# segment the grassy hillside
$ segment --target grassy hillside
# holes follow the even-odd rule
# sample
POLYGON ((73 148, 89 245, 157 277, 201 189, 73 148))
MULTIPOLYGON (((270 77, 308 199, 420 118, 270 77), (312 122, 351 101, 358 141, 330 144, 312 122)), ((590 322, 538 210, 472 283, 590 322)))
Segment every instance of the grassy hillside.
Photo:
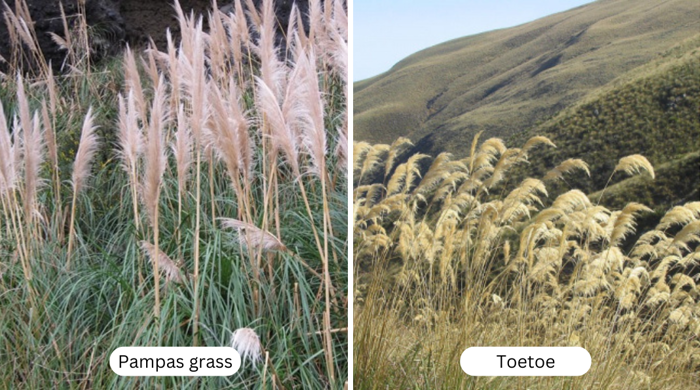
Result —
POLYGON ((536 123, 554 115, 628 72, 658 58, 671 47, 697 34, 700 28, 700 7, 692 0, 674 0, 661 3, 650 0, 613 0, 596 2, 519 26, 453 40, 419 52, 398 63, 389 72, 354 84, 354 117, 355 139, 388 143, 400 136, 410 137, 425 151, 436 152, 445 150, 462 155, 466 154, 473 134, 484 129, 487 136, 507 137, 533 127, 536 123))
MULTIPOLYGON (((697 157, 700 144, 700 34, 667 52, 664 57, 637 69, 625 77, 591 95, 547 121, 513 137, 513 142, 517 144, 534 135, 543 135, 552 139, 558 147, 544 150, 533 157, 527 170, 529 174, 541 177, 558 162, 578 155, 590 165, 591 177, 566 177, 567 184, 590 194, 603 188, 608 180, 611 171, 621 157, 632 154, 644 154, 660 173, 653 182, 638 187, 633 182, 621 183, 615 197, 608 191, 604 203, 614 202, 617 208, 634 199, 662 212, 671 205, 698 198, 697 189, 700 185, 700 164, 697 157)), ((612 176, 611 184, 627 179, 624 174, 612 176)))

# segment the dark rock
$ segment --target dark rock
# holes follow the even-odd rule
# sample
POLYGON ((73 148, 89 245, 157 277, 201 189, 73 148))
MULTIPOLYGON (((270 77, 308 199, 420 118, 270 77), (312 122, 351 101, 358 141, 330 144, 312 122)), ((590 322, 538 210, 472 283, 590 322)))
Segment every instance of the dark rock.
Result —
MULTIPOLYGON (((51 33, 64 37, 64 29, 59 2, 62 6, 70 29, 78 19, 79 9, 77 0, 25 0, 33 21, 37 40, 47 62, 51 62, 55 68, 59 69, 63 63, 66 53, 51 39, 51 33)), ((97 60, 104 56, 116 53, 124 40, 125 36, 124 22, 118 10, 116 0, 87 0, 85 6, 85 13, 87 22, 90 27, 91 56, 97 60)), ((9 62, 12 56, 8 29, 4 17, 0 22, 0 54, 9 62)), ((8 5, 10 9, 15 10, 15 2, 11 0, 8 5)), ((25 60, 24 66, 33 66, 37 64, 27 64, 25 60)), ((3 71, 8 67, 5 63, 3 71)))
MULTIPOLYGON (((119 8, 121 14, 125 21, 127 39, 131 46, 136 47, 146 45, 150 36, 160 49, 165 49, 166 43, 166 29, 169 28, 175 37, 179 36, 179 28, 176 18, 172 0, 121 0, 119 8)), ((210 8, 211 4, 211 0, 181 0, 180 4, 184 12, 187 14, 192 11, 205 14, 210 8)))
MULTIPOLYGON (((176 38, 180 32, 176 19, 172 0, 87 0, 85 9, 87 22, 90 28, 91 57, 95 60, 118 53, 127 42, 133 47, 145 46, 150 36, 160 49, 164 49, 166 43, 165 30, 169 27, 176 38)), ((70 27, 76 22, 79 10, 77 0, 26 0, 31 15, 39 44, 47 62, 51 62, 56 69, 60 69, 66 54, 52 39, 50 32, 63 37, 64 31, 59 4, 62 3, 70 27)), ((280 44, 284 44, 281 40, 287 27, 294 1, 302 13, 306 30, 308 31, 308 0, 278 0, 275 4, 280 33, 280 44)), ((211 0, 179 0, 184 12, 206 13, 211 7, 211 0)), ((0 55, 9 61, 11 60, 11 50, 8 31, 3 17, 0 21, 0 55)), ((223 7, 229 5, 233 1, 221 0, 218 6, 223 7)), ((0 64, 0 71, 7 71, 7 64, 0 64)), ((259 8, 263 0, 254 0, 254 4, 259 8)), ((37 64, 28 64, 25 58, 23 66, 34 66, 37 64)), ((16 4, 11 0, 10 8, 14 10, 16 4)))
MULTIPOLYGON (((120 10, 126 23, 128 41, 135 46, 146 44, 150 36, 158 48, 165 49, 166 43, 166 30, 168 27, 176 38, 179 33, 179 27, 175 17, 175 13, 172 0, 154 0, 150 1, 136 0, 120 0, 120 10)), ((296 3, 303 17, 306 31, 308 32, 308 20, 306 16, 308 12, 308 0, 276 0, 275 8, 278 24, 279 38, 283 36, 286 31, 293 4, 296 3)), ((212 4, 212 0, 179 0, 183 11, 187 14, 192 11, 206 15, 212 4)), ((233 1, 227 0, 218 0, 219 9, 227 10, 232 9, 233 1)), ((252 0, 256 7, 260 9, 262 4, 262 0, 252 0)), ((241 0, 242 5, 246 9, 246 2, 241 0)))

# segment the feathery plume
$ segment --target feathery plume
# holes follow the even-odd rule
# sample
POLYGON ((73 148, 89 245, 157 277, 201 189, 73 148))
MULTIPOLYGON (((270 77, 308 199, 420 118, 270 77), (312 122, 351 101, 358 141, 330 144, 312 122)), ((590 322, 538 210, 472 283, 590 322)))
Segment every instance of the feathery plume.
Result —
POLYGON ((21 13, 21 8, 17 10, 19 15, 15 14, 9 6, 8 4, 3 2, 5 10, 4 15, 7 22, 8 20, 7 26, 12 28, 21 39, 23 43, 27 45, 32 54, 36 55, 39 51, 32 36, 32 33, 27 23, 21 13))
POLYGON ((640 174, 643 170, 648 172, 653 180, 655 177, 655 175, 653 167, 649 161, 642 155, 637 154, 621 158, 618 163, 613 172, 623 171, 630 175, 640 174))
POLYGON ((278 49, 275 44, 275 27, 277 24, 272 0, 262 0, 262 25, 260 29, 260 36, 258 45, 256 46, 256 50, 260 59, 260 73, 261 77, 272 91, 274 96, 279 99, 284 88, 283 83, 285 76, 284 66, 280 61, 278 57, 278 49))
POLYGON ((142 152, 143 148, 143 136, 138 124, 137 114, 135 106, 135 100, 133 91, 130 91, 125 103, 123 96, 119 94, 119 132, 118 136, 121 149, 119 153, 124 169, 127 173, 131 174, 136 167, 138 159, 142 152))
MULTIPOLYGON (((192 32, 193 28, 191 24, 192 20, 185 15, 179 2, 180 1, 175 1, 173 4, 176 14, 176 18, 179 24, 181 36, 181 49, 184 53, 186 57, 191 57, 193 48, 193 36, 192 32)), ((190 16, 193 18, 193 14, 191 12, 190 16)))
POLYGON ((483 143, 479 148, 479 154, 486 154, 494 156, 503 154, 507 149, 502 139, 498 138, 490 138, 483 143))
POLYGON ((229 78, 229 92, 227 101, 230 115, 233 121, 236 125, 234 127, 237 133, 237 140, 239 144, 239 166, 245 178, 249 178, 253 168, 253 143, 250 138, 249 129, 249 122, 241 108, 240 103, 240 98, 237 86, 233 77, 229 78))
POLYGON ((347 88, 348 74, 348 47, 346 41, 336 29, 333 29, 331 35, 331 40, 329 45, 332 51, 331 52, 330 60, 335 69, 336 73, 340 76, 344 83, 344 87, 347 88))
POLYGON ((305 28, 303 28, 304 24, 301 11, 296 12, 296 24, 298 27, 296 30, 296 38, 298 38, 298 42, 295 43, 295 48, 298 50, 308 47, 309 40, 306 34, 305 28))
POLYGON ((208 110, 207 112, 208 103, 206 91, 206 77, 207 73, 205 65, 206 60, 204 34, 202 30, 202 21, 200 17, 192 33, 192 53, 188 55, 186 51, 180 57, 181 62, 180 64, 184 74, 182 79, 185 90, 188 93, 191 106, 191 112, 190 121, 193 138, 197 147, 202 146, 202 140, 203 124, 207 122, 208 110))
POLYGON ((218 218, 221 220, 222 226, 226 228, 237 229, 239 234, 239 241, 242 246, 251 247, 255 249, 262 248, 263 251, 283 251, 287 250, 286 246, 272 234, 261 229, 254 225, 236 219, 228 218, 218 218))
POLYGON ((19 129, 18 139, 19 137, 23 149, 24 175, 24 210, 26 218, 30 218, 33 214, 39 177, 39 168, 43 157, 42 146, 43 146, 40 127, 37 127, 38 121, 37 116, 32 122, 29 105, 29 101, 25 92, 23 79, 18 72, 17 79, 17 101, 19 113, 19 122, 20 126, 14 128, 19 129))
POLYGON ((124 67, 126 84, 130 92, 133 92, 137 110, 137 117, 145 122, 146 109, 146 105, 140 77, 134 55, 129 46, 127 45, 124 56, 124 67))
POLYGON ((41 181, 39 176, 41 164, 44 158, 43 148, 44 144, 41 129, 41 123, 37 112, 36 111, 28 130, 23 131, 24 161, 25 186, 24 193, 24 208, 25 216, 30 219, 36 210, 37 194, 41 181))
POLYGON ((235 0, 234 5, 237 31, 237 35, 240 40, 241 44, 249 45, 250 39, 250 32, 245 12, 242 5, 240 0, 235 0))
POLYGON ((175 139, 172 146, 173 153, 175 157, 177 170, 178 182, 179 191, 184 192, 189 175, 190 168, 193 160, 192 155, 192 137, 188 127, 187 119, 184 112, 184 105, 181 104, 178 111, 177 118, 177 130, 175 134, 175 139))
POLYGON ((272 142, 271 158, 273 161, 279 151, 284 151, 287 163, 291 166, 294 174, 298 177, 300 173, 298 159, 298 148, 295 135, 285 119, 274 93, 262 78, 255 77, 258 85, 257 102, 260 111, 264 113, 266 119, 272 131, 271 144, 272 142))
POLYGON ((161 81, 155 92, 152 103, 145 154, 145 171, 143 180, 142 193, 144 204, 146 208, 147 214, 153 224, 155 221, 155 208, 158 207, 158 201, 163 174, 166 168, 167 159, 163 139, 163 129, 168 119, 165 104, 166 100, 165 93, 165 83, 162 82, 162 75, 160 75, 161 81))
POLYGON ((4 112, 3 105, 0 103, 0 195, 3 195, 7 191, 15 186, 16 171, 15 170, 15 151, 7 124, 7 119, 4 112))
POLYGON ((297 67, 301 67, 307 76, 306 79, 306 103, 308 119, 308 125, 303 127, 302 135, 303 143, 311 160, 310 171, 320 177, 325 174, 326 134, 324 123, 324 105, 322 100, 318 82, 318 75, 316 70, 313 49, 308 56, 303 55, 297 61, 297 67))
POLYGON ((399 156, 410 148, 414 144, 407 138, 403 137, 399 137, 392 143, 390 147, 388 156, 385 163, 384 171, 384 176, 385 180, 392 171, 396 160, 399 156))
POLYGON ((262 347, 259 338, 254 330, 250 328, 240 328, 233 332, 232 337, 231 347, 235 349, 241 356, 245 360, 250 360, 255 364, 260 358, 262 354, 262 347))
POLYGON ((211 81, 208 85, 209 94, 213 98, 210 99, 212 112, 211 122, 212 122, 211 130, 213 139, 211 145, 220 159, 225 162, 228 171, 232 181, 238 181, 240 156, 237 127, 240 125, 237 120, 231 117, 225 105, 225 101, 220 89, 211 81))
POLYGON ((588 164, 584 161, 580 159, 567 159, 556 167, 551 170, 545 175, 543 179, 544 181, 563 180, 563 175, 572 171, 575 169, 583 170, 590 178, 590 172, 588 164))
POLYGON ((353 141, 353 170, 358 171, 362 169, 365 160, 369 152, 373 149, 372 145, 368 143, 363 141, 359 142, 353 141))
POLYGON ((527 141, 522 148, 522 151, 525 153, 529 152, 531 149, 540 144, 545 144, 552 147, 556 148, 556 146, 549 138, 542 136, 534 136, 527 141))
POLYGON ((26 95, 24 87, 24 83, 23 79, 18 72, 17 79, 17 103, 19 112, 19 116, 20 124, 23 130, 23 132, 27 133, 31 131, 31 117, 29 105, 29 101, 26 95))
MULTIPOLYGON (((171 258, 166 255, 162 250, 158 250, 158 263, 160 271, 165 274, 166 283, 170 282, 181 283, 184 279, 180 269, 171 258)), ((155 246, 147 241, 140 241, 142 251, 148 255, 150 262, 155 258, 155 246)))
MULTIPOLYGON (((297 3, 293 3, 289 16, 288 24, 286 34, 287 41, 286 48, 286 54, 288 61, 290 58, 290 53, 296 53, 300 46, 298 34, 298 19, 297 14, 299 10, 296 4, 297 3)), ((303 23, 301 27, 303 30, 303 23)), ((295 56, 291 58, 296 58, 296 54, 295 56)))
POLYGON ((240 70, 240 67, 243 61, 243 51, 242 53, 243 45, 239 30, 239 23, 240 23, 238 14, 221 15, 222 20, 228 31, 229 36, 227 45, 233 58, 233 63, 237 65, 231 70, 235 73, 240 70))
POLYGON ((336 141, 335 155, 336 155, 338 163, 342 170, 347 173, 348 167, 348 129, 347 114, 344 114, 344 118, 343 123, 337 130, 338 135, 336 141))
MULTIPOLYGON (((390 146, 385 144, 377 144, 369 147, 363 158, 358 153, 356 156, 356 165, 359 165, 360 160, 357 160, 361 158, 362 164, 360 168, 360 178, 365 175, 372 173, 377 166, 389 156, 390 146)), ((354 152, 356 153, 359 151, 361 155, 363 150, 356 150, 362 146, 362 143, 356 143, 355 145, 354 152)))
MULTIPOLYGON (((245 0, 246 6, 248 13, 254 24, 256 29, 260 29, 263 22, 260 14, 257 9, 253 0, 245 0)), ((236 12, 238 13, 240 8, 241 9, 239 0, 237 0, 236 5, 236 12)))
POLYGON ((178 105, 180 97, 180 90, 181 84, 180 79, 179 62, 177 56, 177 50, 175 47, 171 31, 170 31, 169 27, 166 31, 167 49, 167 55, 168 73, 171 90, 171 108, 174 112, 178 105))
POLYGON ((49 106, 51 114, 54 115, 56 114, 58 99, 58 93, 56 83, 53 72, 53 68, 49 67, 49 72, 47 78, 47 87, 49 95, 49 106))
POLYGON ((49 116, 49 109, 45 100, 42 100, 42 119, 45 131, 45 137, 50 160, 53 169, 58 170, 58 149, 56 140, 56 136, 52 124, 52 122, 49 116))
POLYGON ((309 28, 309 39, 314 43, 321 39, 324 33, 323 12, 320 0, 309 0, 309 16, 308 14, 310 30, 309 28))
POLYGON ((665 214, 662 218, 656 229, 665 230, 669 228, 674 225, 685 225, 697 219, 698 213, 694 213, 691 208, 687 207, 689 204, 681 206, 676 206, 665 214))
POLYGON ((143 50, 147 58, 145 60, 142 56, 141 61, 145 71, 150 80, 154 87, 157 89, 162 80, 159 76, 158 67, 156 63, 156 56, 161 54, 158 50, 152 38, 149 37, 149 40, 147 44, 147 48, 143 50))
POLYGON ((82 188, 85 181, 90 173, 90 169, 93 158, 97 151, 99 145, 98 141, 98 137, 95 133, 96 128, 93 124, 92 106, 88 110, 83 124, 79 146, 75 158, 72 176, 72 182, 75 193, 79 193, 82 188))
POLYGON ((77 202, 77 196, 81 189, 90 172, 90 167, 92 159, 97 150, 98 144, 98 138, 94 131, 92 112, 92 107, 90 107, 83 124, 80 143, 76 156, 73 169, 72 178, 73 190, 68 248, 67 255, 66 270, 70 269, 70 266, 73 244, 75 236, 75 218, 77 202))
POLYGON ((219 81, 223 79, 227 66, 226 59, 229 40, 222 18, 225 15, 219 10, 215 0, 213 3, 213 10, 208 13, 209 31, 208 37, 210 42, 209 47, 209 63, 212 76, 215 80, 219 81))
POLYGON ((344 1, 340 0, 333 0, 333 17, 334 25, 344 39, 348 39, 348 16, 346 10, 344 6, 344 1))
POLYGON ((610 242, 611 246, 617 246, 629 235, 634 233, 635 231, 636 224, 634 220, 634 214, 640 212, 651 212, 652 210, 646 206, 635 202, 631 202, 620 212, 616 216, 610 236, 610 242))
POLYGON ((693 221, 682 228, 675 236, 673 240, 672 245, 676 247, 687 251, 690 250, 689 244, 696 242, 700 242, 700 221, 693 221))

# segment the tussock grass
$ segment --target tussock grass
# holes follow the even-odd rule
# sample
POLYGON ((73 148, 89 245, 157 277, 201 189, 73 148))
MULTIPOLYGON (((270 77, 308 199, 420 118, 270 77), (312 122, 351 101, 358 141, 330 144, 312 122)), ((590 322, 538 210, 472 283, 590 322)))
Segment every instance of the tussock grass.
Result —
MULTIPOLYGON (((411 152, 409 140, 401 139, 390 145, 355 143, 354 178, 355 306, 354 378, 357 388, 529 388, 534 389, 625 388, 681 389, 698 387, 700 380, 700 202, 690 201, 667 210, 655 228, 638 232, 637 221, 653 211, 643 204, 631 202, 616 210, 605 207, 605 192, 592 199, 575 188, 549 199, 548 186, 576 176, 587 176, 589 166, 581 159, 565 161, 541 179, 528 178, 509 186, 515 168, 526 164, 532 156, 556 145, 544 136, 533 137, 520 148, 508 148, 502 140, 493 138, 481 142, 476 136, 468 156, 459 160, 444 152, 434 158, 411 152), (460 354, 469 346, 583 346, 592 356, 591 370, 582 377, 468 377, 459 366, 460 354)), ((640 185, 659 178, 669 167, 656 171, 641 154, 622 157, 608 175, 608 182, 620 176, 643 180, 640 185)))
MULTIPOLYGON (((16 388, 151 388, 155 387, 270 388, 341 388, 347 379, 347 187, 343 145, 347 145, 347 76, 343 61, 347 39, 347 17, 342 4, 316 2, 311 34, 290 27, 286 53, 275 47, 273 1, 264 1, 260 9, 249 9, 247 17, 238 1, 234 13, 210 12, 206 32, 202 16, 184 15, 176 2, 183 41, 169 43, 167 51, 127 49, 123 58, 106 64, 92 65, 89 50, 68 39, 81 35, 80 30, 62 38, 69 54, 64 74, 54 75, 50 67, 38 67, 24 76, 2 75, 0 122, 0 310, 0 382, 16 388), (246 359, 240 372, 229 378, 121 378, 110 371, 108 357, 116 347, 127 346, 238 346, 246 359), (283 129, 275 129, 266 112, 281 109, 283 129), (278 148, 275 130, 288 133, 288 149, 278 148), (263 103, 261 87, 273 91, 263 103)), ((42 57, 25 43, 13 58, 38 60, 42 57)))

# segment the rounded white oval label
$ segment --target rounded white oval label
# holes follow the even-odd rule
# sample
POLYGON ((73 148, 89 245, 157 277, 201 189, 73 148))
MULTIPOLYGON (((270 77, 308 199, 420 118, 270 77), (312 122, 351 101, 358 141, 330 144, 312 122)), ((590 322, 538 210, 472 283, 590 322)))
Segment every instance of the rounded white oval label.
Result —
POLYGON ((591 356, 584 348, 580 347, 470 347, 463 352, 460 359, 461 368, 470 376, 581 376, 589 370, 591 365, 591 356))
POLYGON ((114 350, 110 356, 110 367, 118 376, 230 376, 237 372, 241 365, 241 358, 238 352, 230 347, 121 347, 114 350))

